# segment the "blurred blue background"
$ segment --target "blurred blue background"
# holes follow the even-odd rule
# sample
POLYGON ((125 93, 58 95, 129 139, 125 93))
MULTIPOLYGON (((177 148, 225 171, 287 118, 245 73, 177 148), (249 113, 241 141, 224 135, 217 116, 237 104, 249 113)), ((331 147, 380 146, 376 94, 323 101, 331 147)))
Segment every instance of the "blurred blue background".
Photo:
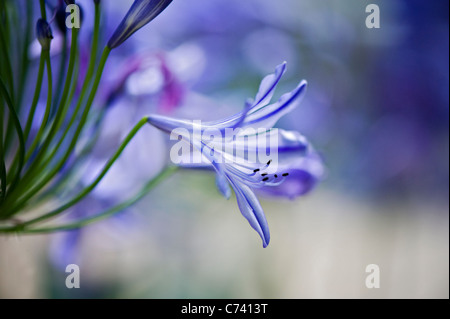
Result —
MULTIPOLYGON (((302 78, 309 81, 309 90, 301 106, 278 123, 279 127, 297 130, 306 135, 323 157, 328 171, 327 179, 312 194, 294 201, 261 200, 272 232, 272 241, 267 249, 262 249, 259 240, 240 215, 234 199, 226 201, 215 191, 213 174, 186 171, 176 174, 137 205, 111 220, 85 228, 81 232, 29 238, 0 238, 0 297, 236 298, 448 298, 449 266, 448 227, 449 191, 449 43, 448 1, 427 2, 416 0, 401 1, 303 0, 190 0, 173 2, 163 14, 135 35, 113 55, 106 76, 113 78, 130 57, 148 55, 170 71, 170 80, 151 68, 127 78, 124 95, 110 109, 111 122, 121 118, 124 133, 137 117, 154 111, 193 118, 216 119, 240 110, 247 98, 254 95, 261 79, 283 61, 288 61, 288 72, 280 84, 279 94, 292 89, 302 78), (64 284, 66 263, 78 263, 82 272, 82 289, 67 290, 64 284), (378 263, 381 270, 381 289, 365 288, 365 266, 378 263), (366 5, 377 2, 381 13, 381 29, 367 29, 366 5), (146 80, 156 73, 156 80, 146 80)), ((143 172, 153 175, 166 162, 165 137, 149 127, 137 145, 124 159, 97 193, 123 194, 143 172)), ((105 37, 109 35, 133 1, 103 1, 105 6, 105 37)), ((110 202, 90 199, 80 210, 94 210, 110 202)), ((105 128, 104 139, 111 139, 120 127, 105 128)), ((81 1, 88 21, 92 8, 90 1, 81 1)))

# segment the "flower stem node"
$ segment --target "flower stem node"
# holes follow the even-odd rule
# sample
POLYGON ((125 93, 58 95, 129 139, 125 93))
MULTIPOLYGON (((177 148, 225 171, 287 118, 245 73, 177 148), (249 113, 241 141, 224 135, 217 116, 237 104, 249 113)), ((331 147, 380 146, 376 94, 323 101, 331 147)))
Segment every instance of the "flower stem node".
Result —
POLYGON ((36 30, 37 38, 42 47, 43 50, 49 50, 51 41, 53 38, 53 36, 51 28, 47 21, 41 18, 37 21, 36 28, 36 30))

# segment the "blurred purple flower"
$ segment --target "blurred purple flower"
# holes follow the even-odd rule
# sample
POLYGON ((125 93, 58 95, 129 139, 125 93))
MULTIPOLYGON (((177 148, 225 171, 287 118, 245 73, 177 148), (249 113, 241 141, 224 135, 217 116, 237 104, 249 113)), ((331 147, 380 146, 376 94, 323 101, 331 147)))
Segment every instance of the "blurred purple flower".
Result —
POLYGON ((163 80, 164 82, 162 92, 160 97, 159 106, 159 110, 163 113, 168 114, 172 112, 176 107, 180 105, 183 99, 185 94, 185 90, 183 86, 169 67, 165 58, 163 54, 159 54, 161 72, 163 76, 163 80))
MULTIPOLYGON (((87 227, 53 234, 48 251, 50 260, 55 269, 64 272, 68 264, 76 264, 83 267, 87 261, 89 247, 88 243, 92 246, 92 238, 99 237, 102 241, 95 242, 108 249, 115 249, 121 245, 126 245, 142 235, 147 229, 142 226, 142 221, 136 211, 130 208, 122 212, 114 215, 110 218, 94 225, 87 227)), ((65 218, 66 222, 73 222, 80 219, 90 217, 94 214, 96 210, 101 210, 111 206, 114 201, 101 199, 95 196, 89 196, 85 201, 71 210, 69 215, 65 218)))
POLYGON ((109 40, 108 45, 109 49, 114 49, 120 45, 134 33, 158 16, 173 0, 136 0, 133 4, 128 12, 109 40))
POLYGON ((167 53, 163 52, 144 51, 133 55, 128 58, 122 58, 117 54, 115 63, 119 64, 119 67, 105 71, 104 82, 99 91, 100 98, 103 107, 109 108, 115 105, 121 97, 125 96, 131 99, 135 104, 148 105, 156 105, 157 113, 168 114, 173 112, 181 105, 189 91, 186 75, 191 70, 180 70, 177 59, 179 54, 178 52, 167 53))
MULTIPOLYGON (((199 151, 209 164, 213 166, 217 173, 217 185, 221 193, 228 199, 231 195, 230 184, 235 193, 241 213, 258 233, 263 240, 263 248, 268 246, 270 239, 269 227, 262 208, 252 188, 261 189, 279 187, 272 193, 278 195, 284 191, 286 196, 291 197, 302 195, 311 189, 321 177, 323 173, 322 163, 319 157, 313 155, 314 151, 306 139, 299 132, 271 129, 281 117, 297 107, 305 93, 307 84, 303 80, 292 92, 285 94, 275 103, 269 105, 277 85, 286 70, 286 62, 277 67, 275 73, 264 78, 255 99, 247 102, 245 110, 224 120, 202 123, 201 127, 196 123, 155 115, 149 116, 149 123, 154 126, 170 134, 175 133, 199 151), (258 145, 253 144, 257 139, 248 140, 245 131, 250 128, 258 129, 258 140, 276 139, 278 160, 274 163, 271 159, 266 163, 252 162, 245 158, 245 154, 258 150, 258 145), (217 147, 205 140, 204 133, 212 131, 224 132, 229 129, 237 129, 232 137, 226 136, 217 147), (279 188, 283 183, 292 178, 290 185, 296 185, 296 189, 284 188, 279 188), (310 164, 306 165, 301 160, 309 156, 310 164), (237 149, 243 150, 241 157, 233 152, 237 149)), ((270 146, 269 144, 262 153, 267 154, 270 146)))
POLYGON ((82 230, 78 229, 54 235, 53 239, 50 244, 49 254, 50 260, 55 268, 63 272, 68 265, 73 264, 80 264, 80 242, 82 235, 82 230))

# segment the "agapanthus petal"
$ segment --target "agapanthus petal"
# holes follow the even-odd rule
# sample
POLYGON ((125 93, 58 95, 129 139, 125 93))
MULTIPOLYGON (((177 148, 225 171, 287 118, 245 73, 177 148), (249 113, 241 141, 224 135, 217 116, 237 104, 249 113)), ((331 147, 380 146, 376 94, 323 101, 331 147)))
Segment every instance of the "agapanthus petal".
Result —
POLYGON ((269 103, 273 96, 277 85, 286 71, 286 67, 287 63, 285 62, 277 66, 274 73, 267 76, 262 80, 257 94, 254 100, 247 101, 245 110, 241 112, 222 120, 206 122, 205 125, 209 126, 232 127, 236 127, 237 123, 242 124, 243 120, 248 113, 251 113, 256 111, 267 105, 269 103))
POLYGON ((217 174, 216 177, 216 185, 221 194, 227 199, 230 199, 231 197, 231 190, 228 181, 225 176, 221 174, 217 174))
POLYGON ((252 127, 257 128, 262 127, 269 128, 274 126, 278 121, 281 117, 290 112, 297 107, 300 103, 306 92, 307 82, 303 80, 294 90, 290 92, 285 94, 275 103, 256 110, 256 111, 249 113, 244 122, 242 126, 248 127, 252 127))
POLYGON ((251 226, 260 236, 262 240, 264 248, 267 247, 270 241, 270 234, 268 224, 262 208, 256 196, 252 190, 246 185, 235 180, 231 178, 230 179, 231 184, 235 192, 238 204, 242 215, 247 219, 251 226))
MULTIPOLYGON (((156 115, 150 115, 148 118, 148 122, 152 125, 165 132, 169 134, 175 130, 184 129, 192 131, 196 128, 194 122, 187 120, 183 120, 171 118, 166 116, 156 115)), ((201 131, 201 126, 197 128, 201 131)))
POLYGON ((255 102, 253 106, 259 108, 267 105, 271 100, 274 94, 277 85, 286 71, 286 67, 287 63, 285 62, 276 67, 275 73, 267 76, 263 79, 261 83, 257 94, 255 98, 255 102))

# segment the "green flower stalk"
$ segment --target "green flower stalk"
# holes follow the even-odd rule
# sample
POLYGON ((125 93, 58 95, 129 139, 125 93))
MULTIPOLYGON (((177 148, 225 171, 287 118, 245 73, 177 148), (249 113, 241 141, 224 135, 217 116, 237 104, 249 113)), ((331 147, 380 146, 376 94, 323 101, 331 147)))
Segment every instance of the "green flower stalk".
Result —
MULTIPOLYGON (((31 83, 26 70, 32 61, 22 53, 29 50, 30 34, 28 30, 21 38, 18 26, 12 27, 12 17, 18 16, 21 9, 20 2, 5 0, 0 3, 0 22, 3 26, 0 30, 0 233, 21 233, 48 232, 79 227, 106 217, 127 207, 141 198, 174 170, 172 167, 162 171, 158 176, 151 180, 134 196, 103 212, 69 225, 39 226, 43 222, 47 222, 67 211, 91 193, 107 174, 132 140, 149 120, 145 117, 134 126, 94 180, 69 198, 56 201, 57 207, 48 208, 47 196, 49 190, 57 190, 60 186, 59 176, 64 169, 67 174, 85 160, 84 156, 74 157, 75 151, 84 133, 88 130, 99 130, 105 117, 98 117, 92 111, 105 67, 112 48, 120 44, 134 32, 127 31, 116 39, 115 45, 105 47, 100 58, 98 55, 101 36, 101 1, 92 1, 95 7, 94 24, 89 50, 91 54, 83 79, 79 79, 80 69, 80 33, 82 29, 73 28, 68 32, 62 32, 65 40, 61 61, 59 65, 57 83, 53 81, 51 44, 54 37, 51 24, 47 20, 47 11, 51 10, 43 0, 39 1, 40 18, 36 22, 35 35, 41 49, 36 76, 33 80, 34 88, 31 101, 22 98, 25 93, 26 83, 31 83), (38 128, 34 130, 37 110, 45 105, 42 119, 38 128), (22 70, 20 81, 15 78, 13 70, 22 70), (38 104, 42 97, 46 98, 44 105, 38 104), (16 56, 25 57, 21 59, 10 58, 16 56), (19 52, 17 48, 26 48, 19 52), (28 112, 23 114, 22 109, 28 112)), ((27 18, 31 19, 34 7, 31 1, 27 1, 27 18)), ((153 16, 144 23, 147 23, 162 11, 161 6, 153 9, 153 16)), ((75 1, 64 0, 66 5, 73 5, 75 1)), ((82 154, 88 154, 90 149, 86 149, 82 154)), ((48 16, 55 16, 57 9, 48 16)), ((31 24, 27 20, 26 29, 31 24)), ((134 3, 131 12, 136 7, 134 3)))

